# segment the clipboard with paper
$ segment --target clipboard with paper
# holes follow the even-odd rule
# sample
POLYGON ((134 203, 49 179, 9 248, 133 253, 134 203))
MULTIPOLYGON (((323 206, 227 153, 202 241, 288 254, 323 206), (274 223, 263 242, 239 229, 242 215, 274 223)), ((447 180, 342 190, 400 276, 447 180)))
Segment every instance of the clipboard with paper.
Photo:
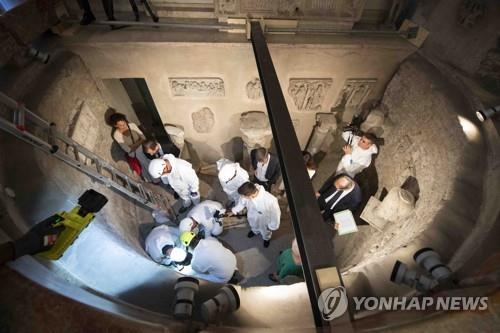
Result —
POLYGON ((349 210, 344 210, 333 214, 334 219, 336 224, 340 225, 339 226, 337 230, 340 237, 341 236, 347 234, 354 233, 358 231, 358 229, 354 218, 351 211, 349 210))

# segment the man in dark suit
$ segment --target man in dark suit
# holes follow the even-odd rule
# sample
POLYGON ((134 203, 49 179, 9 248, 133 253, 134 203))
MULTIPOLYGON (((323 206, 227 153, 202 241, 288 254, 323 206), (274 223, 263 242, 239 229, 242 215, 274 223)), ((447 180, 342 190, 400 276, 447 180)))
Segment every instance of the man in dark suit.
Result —
POLYGON ((165 154, 171 154, 179 158, 180 152, 179 148, 172 143, 165 140, 148 139, 142 143, 142 148, 145 156, 150 160, 157 158, 161 158, 165 154))
POLYGON ((253 181, 263 186, 266 190, 270 192, 271 186, 276 183, 281 174, 279 162, 278 158, 274 155, 269 153, 266 148, 261 147, 259 148, 253 149, 250 153, 252 167, 255 172, 253 181))
POLYGON ((362 194, 359 185, 351 178, 344 174, 329 178, 316 194, 320 208, 323 212, 322 215, 325 222, 333 222, 333 214, 348 209, 352 211, 358 207, 362 200, 362 194))

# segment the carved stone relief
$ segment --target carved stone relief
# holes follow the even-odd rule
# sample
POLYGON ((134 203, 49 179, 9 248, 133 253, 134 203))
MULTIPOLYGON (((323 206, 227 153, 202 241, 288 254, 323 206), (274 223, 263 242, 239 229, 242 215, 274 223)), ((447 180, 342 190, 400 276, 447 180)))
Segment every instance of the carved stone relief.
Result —
POLYGON ((176 97, 221 97, 225 96, 225 92, 224 81, 220 78, 169 78, 172 95, 176 97))
POLYGON ((215 119, 214 114, 208 107, 205 107, 194 113, 192 113, 191 117, 192 115, 193 126, 196 132, 201 133, 210 133, 215 123, 215 119))
POLYGON ((484 16, 486 7, 484 1, 478 0, 463 0, 460 6, 459 12, 458 19, 459 24, 463 26, 468 28, 472 28, 481 17, 484 16))
POLYGON ((332 79, 323 78, 319 79, 309 78, 302 79, 292 78, 289 83, 288 93, 292 98, 298 110, 317 111, 323 109, 324 98, 332 83, 332 79))
POLYGON ((363 12, 366 0, 268 0, 217 0, 216 5, 216 15, 219 17, 226 17, 230 15, 241 17, 283 18, 293 18, 300 17, 328 19, 330 24, 341 26, 345 26, 346 22, 351 23, 346 26, 350 28, 352 24, 360 19, 363 12))
POLYGON ((240 0, 241 6, 240 4, 241 11, 256 12, 267 12, 272 13, 276 4, 272 2, 274 1, 264 0, 240 0))
POLYGON ((332 132, 336 130, 337 126, 337 122, 334 113, 316 113, 316 124, 313 129, 313 131, 307 146, 306 150, 314 155, 320 151, 324 143, 327 138, 332 132))
POLYGON ((352 107, 359 106, 366 101, 367 97, 369 96, 377 81, 377 79, 347 79, 338 97, 334 107, 337 108, 352 107))
POLYGON ((236 12, 237 6, 236 1, 238 0, 218 0, 218 4, 217 9, 218 7, 218 12, 222 14, 231 14, 236 12))
POLYGON ((278 13, 281 15, 288 16, 296 16, 302 13, 303 9, 302 2, 302 0, 281 0, 279 3, 278 9, 278 13))
POLYGON ((269 123, 269 119, 266 113, 259 111, 249 111, 241 115, 240 122, 240 129, 242 133, 242 138, 245 145, 249 150, 259 147, 264 147, 269 149, 271 144, 272 136, 272 131, 269 123))
POLYGON ((255 100, 261 98, 263 95, 261 83, 259 78, 254 78, 254 79, 248 82, 246 86, 246 90, 247 96, 250 99, 255 100))

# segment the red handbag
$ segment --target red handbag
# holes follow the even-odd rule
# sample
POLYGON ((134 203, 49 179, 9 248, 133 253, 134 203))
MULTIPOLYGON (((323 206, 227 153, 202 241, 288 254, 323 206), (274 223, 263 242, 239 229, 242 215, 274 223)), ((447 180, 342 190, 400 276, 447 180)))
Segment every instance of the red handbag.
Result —
MULTIPOLYGON (((126 153, 126 158, 129 165, 132 170, 140 176, 142 172, 142 168, 140 163, 137 157, 131 157, 127 154, 126 153)), ((127 122, 127 126, 130 133, 131 138, 133 143, 135 144, 135 140, 134 139, 133 134, 127 122)))
POLYGON ((142 168, 138 159, 136 158, 138 157, 131 157, 127 154, 126 153, 126 158, 129 165, 132 170, 139 175, 141 175, 142 171, 142 168))

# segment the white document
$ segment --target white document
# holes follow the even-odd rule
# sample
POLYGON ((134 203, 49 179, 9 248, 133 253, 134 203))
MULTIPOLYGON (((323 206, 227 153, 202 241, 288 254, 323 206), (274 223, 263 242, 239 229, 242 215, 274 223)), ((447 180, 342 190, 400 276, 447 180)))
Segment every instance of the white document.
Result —
POLYGON ((351 211, 349 210, 344 210, 334 214, 333 216, 336 224, 339 223, 338 232, 339 236, 343 235, 356 232, 358 231, 358 229, 351 211))

